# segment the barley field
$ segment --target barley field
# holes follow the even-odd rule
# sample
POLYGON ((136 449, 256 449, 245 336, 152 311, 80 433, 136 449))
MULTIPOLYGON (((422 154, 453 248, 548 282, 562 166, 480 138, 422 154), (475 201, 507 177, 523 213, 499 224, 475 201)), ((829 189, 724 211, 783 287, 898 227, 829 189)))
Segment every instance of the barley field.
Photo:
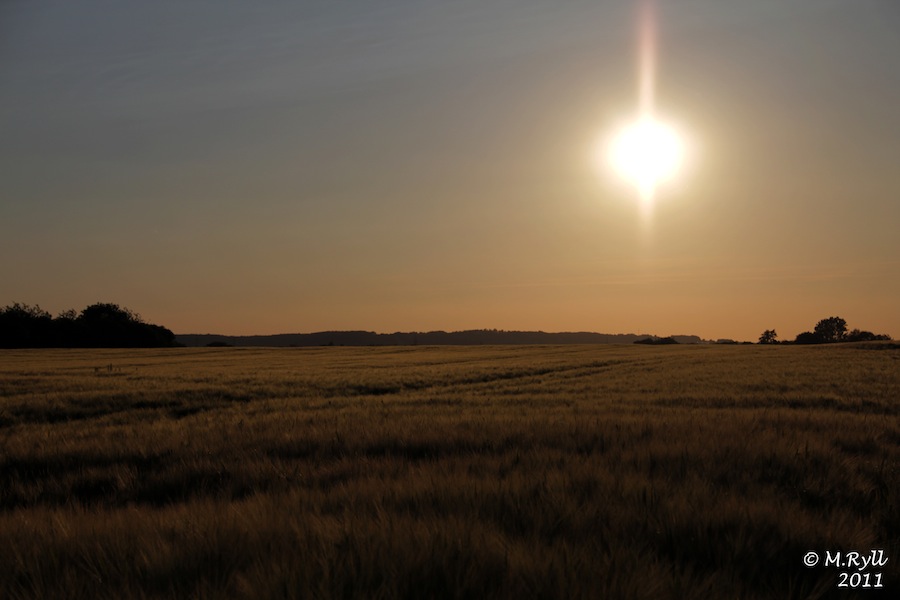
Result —
POLYGON ((0 351, 0 599, 413 598, 787 599, 900 597, 900 346, 885 343, 818 346, 540 346, 0 351), (837 567, 826 558, 883 550, 877 565, 837 567), (822 559, 812 568, 803 563, 812 550, 822 559))

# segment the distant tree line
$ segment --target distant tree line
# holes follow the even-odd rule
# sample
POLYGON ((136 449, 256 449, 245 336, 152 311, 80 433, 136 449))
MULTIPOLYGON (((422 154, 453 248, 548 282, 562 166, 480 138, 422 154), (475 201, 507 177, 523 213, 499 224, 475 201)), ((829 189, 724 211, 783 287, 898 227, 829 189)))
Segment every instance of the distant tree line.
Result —
POLYGON ((818 322, 812 332, 808 331, 798 334, 793 342, 778 342, 776 330, 764 330, 759 339, 760 344, 794 343, 799 344, 818 344, 844 342, 891 340, 891 336, 886 334, 876 334, 872 332, 858 329, 848 330, 846 320, 840 317, 829 317, 818 322))
MULTIPOLYGON (((211 334, 182 334, 177 336, 177 341, 188 347, 201 347, 213 344, 222 345, 268 347, 358 346, 467 345, 583 344, 628 344, 643 339, 659 339, 647 334, 607 334, 588 332, 511 331, 496 329, 477 330, 377 333, 369 331, 326 331, 322 332, 248 336, 230 336, 211 334)), ((700 337, 693 335, 676 335, 671 338, 681 344, 694 344, 703 342, 700 337)))
POLYGON ((87 307, 79 313, 74 310, 66 310, 54 318, 46 311, 37 306, 15 303, 0 309, 0 348, 47 348, 51 347, 78 348, 86 347, 103 348, 169 347, 177 345, 174 333, 165 327, 144 322, 139 315, 129 310, 110 303, 98 303, 87 307))

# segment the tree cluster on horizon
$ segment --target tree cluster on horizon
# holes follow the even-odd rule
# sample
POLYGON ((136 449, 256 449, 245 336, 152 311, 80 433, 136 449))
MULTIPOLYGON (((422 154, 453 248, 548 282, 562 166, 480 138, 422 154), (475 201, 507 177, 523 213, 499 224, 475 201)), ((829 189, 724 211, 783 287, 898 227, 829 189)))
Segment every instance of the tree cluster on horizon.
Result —
POLYGON ((843 342, 878 341, 888 341, 892 339, 890 335, 884 334, 875 334, 870 331, 855 329, 848 331, 846 320, 840 317, 834 316, 819 321, 812 331, 808 331, 798 334, 793 342, 778 342, 776 330, 765 330, 759 337, 759 344, 777 344, 781 343, 808 344, 819 344, 843 342))
POLYGON ((646 338, 634 341, 633 344, 658 345, 667 345, 678 344, 679 342, 671 336, 663 338, 652 336, 646 338))
POLYGON ((136 313, 112 303, 98 303, 88 306, 79 313, 71 309, 62 312, 55 318, 37 305, 31 306, 25 304, 15 303, 0 309, 0 348, 81 348, 85 347, 104 348, 170 347, 177 345, 174 333, 165 327, 147 323, 136 313))

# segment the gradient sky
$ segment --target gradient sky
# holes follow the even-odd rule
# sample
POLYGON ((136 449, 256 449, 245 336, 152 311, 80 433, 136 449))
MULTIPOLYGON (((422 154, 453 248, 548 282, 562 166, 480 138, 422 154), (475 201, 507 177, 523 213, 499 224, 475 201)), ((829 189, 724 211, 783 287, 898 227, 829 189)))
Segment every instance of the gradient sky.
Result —
POLYGON ((595 146, 637 108, 637 2, 494 0, 270 1, 0 0, 0 306, 19 301, 57 312, 101 301, 121 304, 178 333, 256 334, 347 329, 394 331, 484 328, 700 335, 755 340, 765 328, 790 339, 826 316, 840 315, 852 326, 900 337, 900 5, 890 0, 658 0, 657 108, 688 132, 692 150, 685 173, 659 193, 652 215, 643 215, 634 191, 596 164, 595 146))

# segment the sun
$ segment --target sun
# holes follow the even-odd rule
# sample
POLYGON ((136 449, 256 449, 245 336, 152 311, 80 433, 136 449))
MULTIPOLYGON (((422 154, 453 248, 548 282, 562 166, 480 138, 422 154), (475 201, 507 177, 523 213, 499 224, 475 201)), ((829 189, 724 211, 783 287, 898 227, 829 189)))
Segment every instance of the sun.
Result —
POLYGON ((643 0, 641 4, 638 46, 638 107, 637 116, 605 140, 601 147, 602 162, 612 166, 615 171, 636 188, 646 215, 650 214, 658 188, 674 179, 684 167, 686 155, 686 138, 676 127, 658 117, 656 95, 657 48, 656 23, 656 3, 651 0, 643 0))
POLYGON ((672 180, 682 168, 685 157, 685 143, 684 138, 675 127, 650 116, 643 116, 622 128, 613 135, 606 148, 606 157, 614 169, 630 183, 636 186, 643 202, 650 203, 654 198, 658 186, 672 180))

